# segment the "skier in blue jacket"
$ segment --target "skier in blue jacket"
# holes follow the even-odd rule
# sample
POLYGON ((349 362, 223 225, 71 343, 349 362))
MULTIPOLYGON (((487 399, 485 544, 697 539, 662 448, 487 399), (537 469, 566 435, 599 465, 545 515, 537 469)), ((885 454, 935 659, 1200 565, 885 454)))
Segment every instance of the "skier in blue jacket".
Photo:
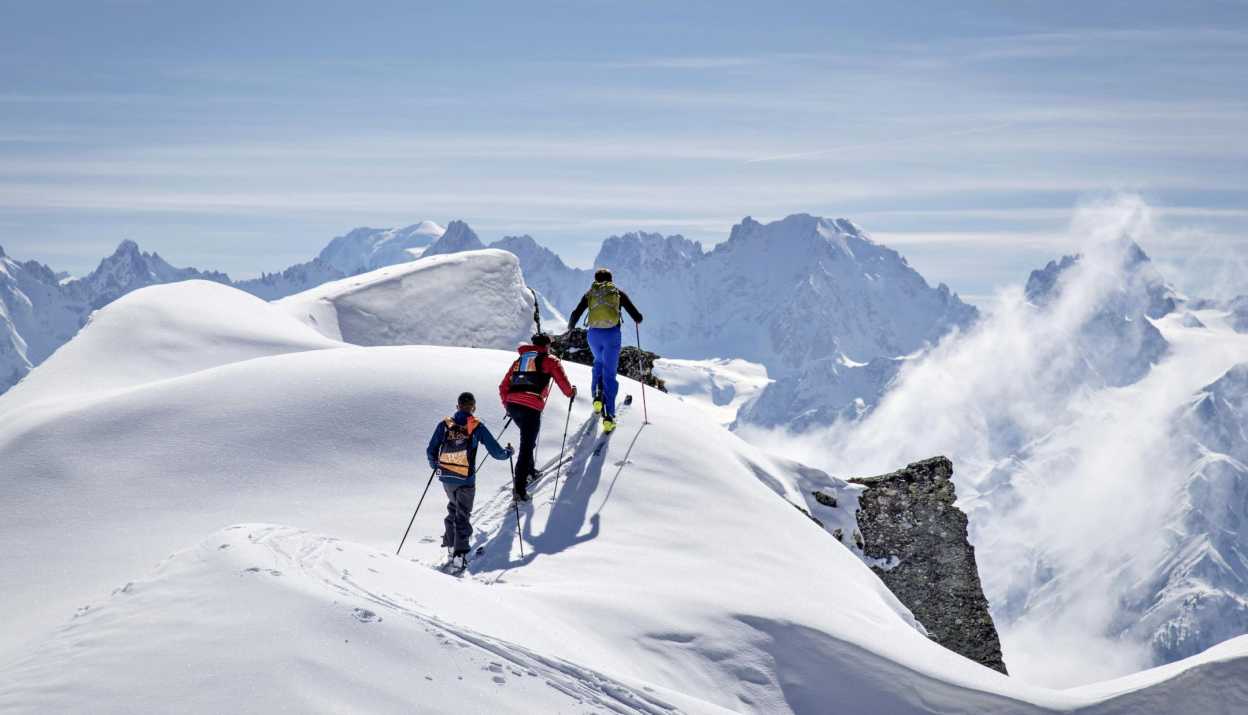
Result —
POLYGON ((621 326, 621 308, 627 311, 636 323, 642 322, 642 316, 625 293, 614 286, 612 273, 603 267, 595 271, 594 282, 570 315, 569 326, 574 328, 587 310, 587 338, 594 358, 592 373, 595 412, 603 415, 603 431, 610 434, 615 428, 615 403, 618 390, 617 370, 622 343, 621 326))
POLYGON ((474 416, 476 401, 472 393, 464 392, 458 397, 457 410, 452 417, 445 418, 436 426, 427 448, 427 455, 430 466, 438 476, 448 497, 448 514, 444 521, 445 529, 441 545, 451 550, 451 567, 460 571, 466 567, 472 530, 470 518, 475 498, 476 456, 478 445, 484 445, 493 459, 508 460, 514 452, 511 446, 501 447, 487 428, 474 416))

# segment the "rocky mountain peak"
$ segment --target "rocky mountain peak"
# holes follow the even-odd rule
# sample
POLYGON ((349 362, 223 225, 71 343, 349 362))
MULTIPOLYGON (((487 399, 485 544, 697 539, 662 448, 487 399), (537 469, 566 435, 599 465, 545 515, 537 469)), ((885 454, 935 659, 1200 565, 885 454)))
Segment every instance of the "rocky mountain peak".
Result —
POLYGON ((460 220, 454 220, 449 223, 445 231, 422 255, 427 256, 447 254, 465 251, 484 249, 486 247, 481 241, 475 232, 464 222, 460 220))
MULTIPOLYGON (((1099 260, 1107 264, 1108 269, 1119 271, 1122 278, 1122 284, 1108 295, 1105 302, 1107 308, 1129 315, 1143 314, 1155 320, 1175 310, 1180 299, 1175 289, 1166 282, 1143 249, 1129 238, 1117 241, 1093 248, 1099 260)), ((1062 277, 1075 266, 1086 260, 1084 253, 1063 256, 1059 261, 1050 261, 1044 268, 1032 271, 1025 286, 1025 296, 1029 301, 1038 305, 1048 304, 1060 294, 1062 277)))
POLYGON ((137 256, 142 254, 137 243, 133 240, 129 239, 125 239, 119 243, 112 256, 116 257, 129 256, 137 256))
POLYGON ((620 235, 613 235, 605 240, 595 260, 595 267, 604 267, 623 273, 646 271, 667 273, 676 270, 682 270, 702 258, 704 254, 701 244, 678 235, 664 236, 658 233, 631 232, 620 235))

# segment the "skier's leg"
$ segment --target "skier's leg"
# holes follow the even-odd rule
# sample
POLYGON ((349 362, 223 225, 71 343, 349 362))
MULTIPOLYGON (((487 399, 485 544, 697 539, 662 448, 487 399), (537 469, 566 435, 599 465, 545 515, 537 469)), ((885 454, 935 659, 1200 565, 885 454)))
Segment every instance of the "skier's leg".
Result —
POLYGON ((455 553, 465 553, 469 550, 470 538, 472 534, 472 528, 470 522, 470 518, 475 498, 475 486, 459 486, 455 492, 455 501, 457 509, 456 528, 454 548, 455 553))
POLYGON ((541 412, 536 410, 520 406, 517 411, 523 418, 516 421, 520 429, 520 445, 516 464, 515 489, 521 493, 525 493, 525 489, 532 476, 535 460, 535 449, 540 430, 541 412))
POLYGON ((442 547, 446 548, 453 547, 455 540, 455 528, 457 513, 457 507, 455 493, 455 489, 451 484, 443 483, 444 490, 448 498, 447 515, 444 519, 444 531, 442 539, 442 547))
POLYGON ((604 414, 613 419, 616 413, 615 407, 618 390, 618 378, 617 374, 619 358, 622 342, 621 331, 618 327, 605 332, 607 333, 603 337, 603 367, 604 399, 605 403, 604 414))
POLYGON ((603 367, 604 349, 602 338, 603 329, 591 328, 587 332, 587 339, 593 356, 591 398, 597 399, 601 392, 604 385, 604 371, 603 367))

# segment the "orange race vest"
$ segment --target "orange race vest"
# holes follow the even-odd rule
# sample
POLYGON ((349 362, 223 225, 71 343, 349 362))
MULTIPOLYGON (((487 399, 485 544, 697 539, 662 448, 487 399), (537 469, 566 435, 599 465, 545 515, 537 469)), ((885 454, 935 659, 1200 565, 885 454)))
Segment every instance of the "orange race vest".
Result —
POLYGON ((443 441, 439 451, 439 468, 444 472, 466 478, 471 475, 472 467, 471 456, 472 434, 480 422, 474 417, 470 416, 466 425, 460 425, 451 418, 445 418, 445 432, 443 441))

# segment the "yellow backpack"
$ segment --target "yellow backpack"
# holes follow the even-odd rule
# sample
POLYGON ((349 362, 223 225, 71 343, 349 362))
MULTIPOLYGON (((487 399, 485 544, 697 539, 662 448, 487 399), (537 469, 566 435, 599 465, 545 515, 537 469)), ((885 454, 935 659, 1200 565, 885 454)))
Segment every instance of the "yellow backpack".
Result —
POLYGON ((588 293, 588 316, 587 323, 590 328, 611 328, 620 325, 620 293, 617 287, 611 282, 599 282, 595 281, 588 293))

